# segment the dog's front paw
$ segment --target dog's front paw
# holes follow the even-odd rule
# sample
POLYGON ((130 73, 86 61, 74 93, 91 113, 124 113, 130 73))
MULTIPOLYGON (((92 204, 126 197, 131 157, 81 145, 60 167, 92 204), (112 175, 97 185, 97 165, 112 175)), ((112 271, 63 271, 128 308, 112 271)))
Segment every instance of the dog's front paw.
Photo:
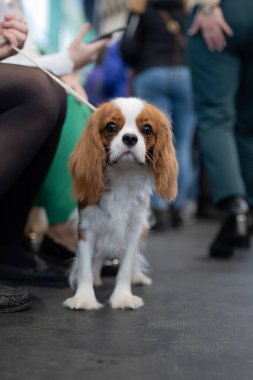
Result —
POLYGON ((132 295, 134 294, 128 293, 119 293, 117 294, 112 294, 109 301, 110 304, 113 309, 137 309, 144 305, 142 298, 132 295))
POLYGON ((148 286, 152 284, 152 279, 144 274, 142 273, 137 273, 133 275, 131 281, 132 285, 148 286))
POLYGON ((74 297, 69 298, 64 301, 63 306, 73 310, 97 310, 103 307, 103 305, 97 301, 95 297, 88 297, 81 295, 76 294, 74 297))

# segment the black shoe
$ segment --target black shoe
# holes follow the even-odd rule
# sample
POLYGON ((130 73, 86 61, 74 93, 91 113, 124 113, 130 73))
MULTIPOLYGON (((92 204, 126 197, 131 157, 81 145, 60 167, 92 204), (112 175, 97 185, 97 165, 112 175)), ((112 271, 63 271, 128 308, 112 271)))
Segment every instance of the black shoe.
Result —
MULTIPOLYGON (((62 245, 56 242, 51 238, 49 236, 45 235, 39 249, 37 253, 40 258, 41 258, 49 265, 53 268, 57 268, 65 270, 71 267, 72 262, 75 256, 75 253, 62 245)), ((101 277, 112 277, 116 276, 119 268, 119 259, 110 259, 106 260, 102 268, 101 277)))
POLYGON ((253 235, 253 210, 251 207, 249 215, 249 231, 250 235, 253 235))
POLYGON ((106 260, 102 268, 101 275, 101 277, 115 277, 117 274, 119 269, 120 261, 117 259, 112 259, 114 258, 106 260))
POLYGON ((172 228, 176 229, 181 227, 183 224, 183 219, 181 214, 181 210, 173 208, 171 208, 171 224, 172 228))
POLYGON ((168 214, 167 210, 153 210, 154 222, 154 223, 149 230, 159 232, 164 232, 168 227, 169 226, 168 221, 168 214))
POLYGON ((46 263, 39 259, 36 260, 35 266, 31 267, 21 267, 3 264, 0 264, 0 279, 17 284, 24 284, 32 286, 55 287, 64 287, 68 285, 68 281, 67 276, 62 270, 58 270, 48 267, 46 263))
POLYGON ((71 264, 75 256, 75 253, 67 248, 61 244, 60 244, 55 241, 50 237, 46 234, 44 237, 37 253, 40 258, 41 258, 47 263, 53 267, 61 268, 63 269, 67 269, 71 267, 71 264))
POLYGON ((226 218, 223 223, 215 239, 210 247, 209 253, 210 257, 217 258, 230 258, 233 254, 235 248, 249 248, 250 244, 249 221, 248 214, 240 214, 236 215, 231 215, 226 218))
POLYGON ((25 310, 31 307, 32 302, 30 297, 25 290, 23 290, 3 285, 0 285, 0 313, 16 312, 19 311, 25 310))

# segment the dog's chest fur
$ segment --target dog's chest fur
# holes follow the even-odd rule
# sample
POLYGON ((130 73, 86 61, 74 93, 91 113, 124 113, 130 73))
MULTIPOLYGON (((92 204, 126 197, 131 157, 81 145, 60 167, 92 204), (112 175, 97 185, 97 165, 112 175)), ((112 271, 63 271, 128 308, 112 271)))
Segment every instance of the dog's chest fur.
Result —
POLYGON ((95 254, 102 254, 106 256, 119 256, 125 251, 131 235, 139 228, 143 229, 148 227, 149 206, 152 189, 152 177, 148 171, 142 167, 130 168, 120 168, 108 167, 105 179, 105 189, 97 205, 91 205, 82 210, 80 216, 80 227, 85 229, 90 227, 95 233, 95 254))

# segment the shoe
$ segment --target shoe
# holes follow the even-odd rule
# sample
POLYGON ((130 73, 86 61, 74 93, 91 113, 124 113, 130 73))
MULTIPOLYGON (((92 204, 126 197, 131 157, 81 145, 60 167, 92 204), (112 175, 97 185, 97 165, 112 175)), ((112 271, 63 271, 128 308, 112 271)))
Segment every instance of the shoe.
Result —
POLYGON ((249 215, 249 232, 252 236, 253 234, 253 210, 251 207, 249 215))
POLYGON ((62 269, 66 269, 70 268, 72 262, 75 256, 75 253, 67 248, 61 244, 60 244, 55 241, 50 237, 48 235, 44 235, 44 237, 41 243, 37 253, 39 257, 43 259, 46 263, 53 267, 62 268, 62 269))
POLYGON ((181 227, 183 224, 183 219, 181 214, 181 210, 173 208, 171 208, 171 224, 172 228, 176 229, 181 227))
POLYGON ((15 312, 25 310, 31 307, 32 302, 30 297, 25 290, 7 286, 0 284, 0 313, 4 313, 15 312))
POLYGON ((119 269, 120 261, 117 259, 112 259, 114 258, 106 260, 102 268, 101 275, 101 277, 115 277, 117 274, 119 269))
MULTIPOLYGON (((38 257, 42 259, 49 265, 53 268, 57 268, 65 270, 70 268, 72 262, 75 256, 75 253, 62 245, 56 242, 51 238, 47 235, 45 235, 39 249, 37 253, 38 257)), ((119 260, 111 258, 111 259, 106 260, 102 268, 101 275, 103 277, 112 277, 116 276, 119 268, 119 260)))
POLYGON ((6 280, 6 281, 20 284, 24 284, 32 286, 55 287, 64 287, 68 285, 67 275, 60 270, 56 270, 48 267, 42 260, 37 260, 34 267, 22 267, 12 266, 4 264, 0 264, 0 276, 1 280, 6 280))
POLYGON ((238 215, 231 215, 225 219, 215 239, 211 245, 209 252, 209 256, 215 258, 230 258, 233 254, 235 248, 244 248, 246 249, 250 247, 250 243, 249 220, 247 214, 240 214, 238 215))
POLYGON ((168 227, 168 214, 167 210, 153 210, 154 222, 150 229, 151 231, 160 232, 164 232, 168 227))

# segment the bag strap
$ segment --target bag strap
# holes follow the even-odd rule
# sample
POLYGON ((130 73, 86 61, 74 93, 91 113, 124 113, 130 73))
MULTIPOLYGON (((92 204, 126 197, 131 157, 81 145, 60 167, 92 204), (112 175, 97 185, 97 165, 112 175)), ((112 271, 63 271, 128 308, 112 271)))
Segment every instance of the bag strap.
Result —
POLYGON ((165 9, 161 9, 159 12, 161 17, 164 21, 166 25, 166 27, 169 33, 173 34, 175 37, 180 46, 185 47, 186 45, 186 38, 183 33, 182 30, 180 23, 178 21, 171 17, 170 13, 166 10, 165 9))

